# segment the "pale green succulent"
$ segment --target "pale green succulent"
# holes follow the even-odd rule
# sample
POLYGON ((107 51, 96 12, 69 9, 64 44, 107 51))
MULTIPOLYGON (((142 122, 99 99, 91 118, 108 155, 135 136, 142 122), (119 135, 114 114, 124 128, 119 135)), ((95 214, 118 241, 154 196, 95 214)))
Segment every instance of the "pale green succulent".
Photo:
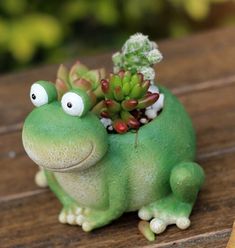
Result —
POLYGON ((131 71, 133 73, 140 72, 144 75, 144 79, 150 80, 152 83, 155 77, 155 73, 152 67, 154 64, 158 63, 163 59, 162 55, 158 49, 157 44, 154 42, 149 40, 148 37, 140 33, 136 33, 129 38, 125 43, 122 48, 121 52, 115 53, 112 58, 114 65, 114 72, 118 72, 122 69, 131 71))

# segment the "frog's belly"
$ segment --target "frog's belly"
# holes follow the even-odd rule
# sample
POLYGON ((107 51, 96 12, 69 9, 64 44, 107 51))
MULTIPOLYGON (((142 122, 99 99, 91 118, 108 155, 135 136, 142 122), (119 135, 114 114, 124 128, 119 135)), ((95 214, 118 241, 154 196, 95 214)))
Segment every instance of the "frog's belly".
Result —
POLYGON ((95 176, 88 173, 84 174, 78 173, 80 174, 74 173, 54 173, 56 178, 58 182, 66 193, 75 200, 76 200, 78 204, 82 207, 87 207, 97 209, 105 209, 108 204, 108 196, 107 191, 105 188, 105 182, 99 175, 95 176))

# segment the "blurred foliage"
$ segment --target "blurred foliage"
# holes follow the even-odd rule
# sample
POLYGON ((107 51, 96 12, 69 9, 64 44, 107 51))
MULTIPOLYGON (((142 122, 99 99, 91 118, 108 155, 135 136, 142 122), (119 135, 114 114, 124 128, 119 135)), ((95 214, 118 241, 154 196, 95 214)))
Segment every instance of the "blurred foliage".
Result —
POLYGON ((235 24, 234 5, 234 1, 230 0, 128 0, 84 0, 50 1, 36 0, 32 1, 28 0, 0 0, 0 71, 5 71, 20 68, 34 64, 49 62, 57 62, 86 54, 113 49, 119 50, 120 46, 129 35, 138 31, 150 35, 152 39, 158 39, 168 37, 177 37, 188 34, 190 32, 222 25, 231 24, 235 24))

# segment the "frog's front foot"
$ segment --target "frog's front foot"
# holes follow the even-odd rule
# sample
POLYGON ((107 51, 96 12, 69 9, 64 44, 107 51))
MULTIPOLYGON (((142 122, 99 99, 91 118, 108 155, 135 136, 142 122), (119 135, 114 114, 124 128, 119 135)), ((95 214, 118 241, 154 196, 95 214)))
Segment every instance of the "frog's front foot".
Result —
POLYGON ((77 219, 79 215, 80 215, 83 210, 84 209, 75 204, 68 206, 67 208, 67 206, 62 209, 60 213, 58 218, 60 222, 60 223, 65 224, 76 225, 78 224, 77 219))
POLYGON ((88 208, 86 208, 78 215, 76 220, 78 225, 81 225, 83 230, 87 232, 88 232, 94 229, 105 225, 111 222, 115 217, 115 215, 112 215, 112 212, 108 210, 104 211, 100 210, 95 210, 88 208))
POLYGON ((59 221, 64 224, 77 225, 81 226, 84 231, 90 231, 94 229, 105 225, 112 221, 114 217, 112 217, 111 213, 108 211, 95 210, 88 208, 82 208, 75 205, 68 207, 64 207, 61 211, 59 215, 59 221))
POLYGON ((150 220, 150 227, 153 232, 157 234, 161 233, 165 230, 167 226, 172 224, 176 224, 179 229, 185 229, 189 227, 190 223, 189 216, 198 193, 198 192, 202 185, 204 180, 204 174, 202 168, 198 164, 191 162, 183 162, 174 167, 171 173, 170 180, 170 184, 172 193, 166 197, 148 205, 140 209, 138 213, 139 217, 144 220, 150 220))

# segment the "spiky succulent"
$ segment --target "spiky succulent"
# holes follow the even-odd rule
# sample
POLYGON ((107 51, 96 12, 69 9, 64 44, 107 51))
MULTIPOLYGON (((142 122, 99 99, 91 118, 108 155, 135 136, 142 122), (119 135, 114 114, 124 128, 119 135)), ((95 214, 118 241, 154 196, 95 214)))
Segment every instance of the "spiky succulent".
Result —
POLYGON ((82 64, 78 61, 72 66, 70 70, 66 67, 63 65, 60 66, 57 72, 56 86, 58 94, 58 97, 60 100, 63 95, 63 94, 72 89, 78 89, 82 90, 86 92, 90 98, 92 106, 96 104, 99 99, 103 97, 103 94, 101 88, 100 80, 105 77, 105 73, 104 69, 90 70, 84 65, 82 64))
POLYGON ((112 119, 112 127, 119 133, 124 133, 131 129, 138 129, 141 124, 139 120, 143 115, 143 110, 152 105, 156 102, 159 97, 159 93, 152 93, 148 91, 150 84, 150 80, 144 80, 143 74, 139 73, 135 73, 133 74, 129 71, 120 70, 118 74, 110 74, 109 79, 102 79, 100 83, 102 91, 104 95, 104 99, 97 103, 92 110, 95 113, 99 116, 106 118, 112 119))
POLYGON ((140 72, 144 75, 144 79, 148 79, 153 83, 155 76, 155 72, 152 66, 162 60, 162 55, 158 49, 157 44, 154 42, 149 40, 148 37, 140 33, 136 33, 138 34, 133 35, 127 40, 123 46, 121 51, 114 54, 112 58, 114 65, 114 72, 118 72, 121 69, 129 70, 133 73, 140 72))

